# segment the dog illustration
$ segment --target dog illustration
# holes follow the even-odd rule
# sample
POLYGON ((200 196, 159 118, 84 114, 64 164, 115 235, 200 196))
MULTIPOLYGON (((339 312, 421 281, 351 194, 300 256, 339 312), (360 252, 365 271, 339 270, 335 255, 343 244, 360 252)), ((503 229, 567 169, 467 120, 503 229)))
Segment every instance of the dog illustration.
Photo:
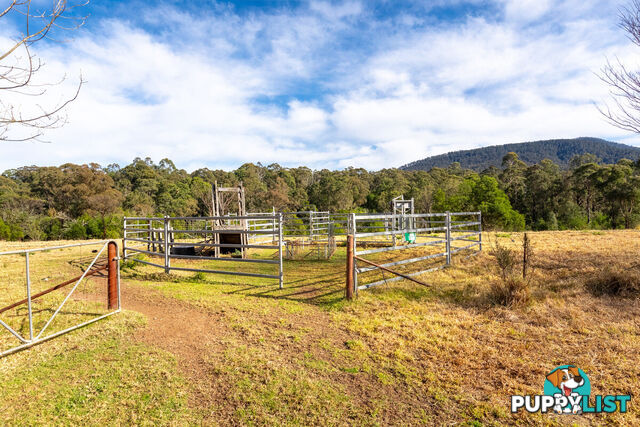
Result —
MULTIPOLYGON (((584 384, 584 380, 580 374, 578 368, 574 366, 569 366, 563 369, 558 369, 548 374, 546 378, 557 388, 559 389, 564 396, 577 396, 577 393, 573 393, 574 389, 583 385, 584 384)), ((576 414, 581 412, 579 405, 575 405, 570 412, 576 414)), ((562 413, 564 412, 560 405, 555 405, 554 410, 558 413, 562 413)), ((569 412, 568 407, 565 411, 569 412)))

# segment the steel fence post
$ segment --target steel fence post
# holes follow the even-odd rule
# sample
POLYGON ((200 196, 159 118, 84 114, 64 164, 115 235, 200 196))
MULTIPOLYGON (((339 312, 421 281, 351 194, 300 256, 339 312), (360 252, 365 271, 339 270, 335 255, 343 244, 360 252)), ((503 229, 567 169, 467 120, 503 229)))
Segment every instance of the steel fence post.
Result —
POLYGON ((451 263, 451 224, 450 213, 451 212, 447 211, 445 212, 446 218, 445 216, 446 232, 446 265, 450 265, 451 263))
POLYGON ((272 239, 272 243, 275 243, 276 239, 275 229, 276 227, 276 214, 275 207, 272 207, 272 216, 273 214, 272 224, 273 234, 272 239))
POLYGON ((169 242, 169 226, 168 215, 163 218, 164 222, 164 240, 165 262, 165 273, 169 274, 170 272, 169 242))
POLYGON ((397 226, 397 219, 395 211, 395 207, 394 206, 394 211, 392 215, 392 235, 393 247, 395 250, 396 246, 396 232, 398 227, 397 226))
POLYGON ((25 252, 26 264, 26 276, 27 298, 28 313, 29 323, 29 340, 33 342, 33 317, 32 313, 31 290, 30 270, 29 257, 29 252, 25 252))
POLYGON ((125 216, 123 219, 123 256, 126 261, 127 255, 126 249, 127 231, 127 219, 125 216))
POLYGON ((278 230, 279 242, 278 246, 279 266, 279 288, 283 290, 283 253, 282 249, 283 243, 283 214, 280 212, 278 215, 278 230))
POLYGON ((479 242, 479 251, 482 251, 482 213, 480 212, 478 212, 478 218, 479 226, 478 224, 479 238, 478 236, 479 242))

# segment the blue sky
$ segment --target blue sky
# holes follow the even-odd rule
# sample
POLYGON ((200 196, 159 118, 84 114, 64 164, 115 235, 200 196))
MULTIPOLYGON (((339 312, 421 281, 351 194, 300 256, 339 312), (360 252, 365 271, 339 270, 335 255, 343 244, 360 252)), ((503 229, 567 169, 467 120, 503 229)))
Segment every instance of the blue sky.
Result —
MULTIPOLYGON (((201 167, 233 169, 246 162, 335 169, 351 166, 373 169, 395 167, 427 156, 460 149, 540 139, 596 136, 640 146, 640 138, 607 125, 593 105, 607 100, 608 88, 595 76, 607 58, 618 58, 635 66, 639 54, 616 25, 619 3, 588 0, 351 1, 124 2, 95 0, 81 10, 90 15, 86 25, 66 43, 43 43, 36 52, 47 64, 39 78, 55 80, 67 74, 67 81, 47 95, 53 102, 73 90, 80 72, 86 81, 78 100, 68 108, 68 125, 46 133, 47 143, 3 143, 0 170, 33 164, 89 163, 129 163, 134 157, 171 158, 180 167, 192 170, 201 167)), ((20 23, 15 18, 0 23, 0 49, 19 33, 20 23)), ((44 8, 50 2, 37 0, 44 8)))

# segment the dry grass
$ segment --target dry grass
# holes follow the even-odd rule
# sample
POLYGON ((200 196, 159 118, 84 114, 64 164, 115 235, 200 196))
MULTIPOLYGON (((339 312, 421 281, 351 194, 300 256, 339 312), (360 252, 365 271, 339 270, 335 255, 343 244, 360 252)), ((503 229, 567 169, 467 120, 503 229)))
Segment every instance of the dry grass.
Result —
POLYGON ((622 269, 618 267, 607 267, 596 274, 586 282, 586 286, 594 295, 599 296, 610 295, 608 296, 636 297, 640 296, 640 272, 636 265, 630 268, 622 269))
POLYGON ((513 247, 513 245, 506 245, 500 242, 499 238, 494 238, 489 254, 494 260, 500 277, 491 281, 489 290, 487 294, 487 298, 490 303, 508 307, 519 307, 527 305, 530 301, 531 297, 531 276, 526 277, 527 270, 531 270, 531 263, 533 250, 530 243, 530 239, 525 234, 521 251, 513 247))
POLYGON ((489 301, 495 304, 510 307, 519 307, 529 304, 531 297, 531 293, 530 282, 518 276, 511 275, 507 277, 492 281, 490 285, 490 289, 488 293, 488 297, 489 301))
MULTIPOLYGON (((102 248, 102 244, 30 253, 29 258, 29 271, 32 296, 68 280, 81 275, 102 248)), ((62 330, 68 327, 108 313, 107 307, 106 278, 104 273, 88 278, 81 283, 53 321, 48 327, 43 336, 62 330), (100 292, 100 298, 89 300, 86 295, 100 292)), ((22 255, 2 255, 0 259, 0 308, 2 308, 26 298, 26 257, 22 255)), ((33 300, 32 304, 34 336, 39 333, 74 286, 72 284, 33 300)), ((26 303, 0 314, 1 319, 24 337, 28 337, 29 331, 26 303)), ((9 251, 19 249, 50 247, 68 244, 73 242, 34 242, 24 243, 21 248, 17 243, 1 243, 0 251, 9 251)), ((0 335, 0 352, 17 345, 16 339, 2 328, 0 335)), ((107 258, 105 250, 101 258, 107 258)))
MULTIPOLYGON (((530 304, 508 307, 493 305, 490 300, 491 286, 501 275, 488 253, 465 260, 457 256, 451 268, 422 276, 429 288, 402 281, 361 292, 353 303, 344 302, 344 248, 330 261, 293 261, 285 263, 285 290, 278 290, 276 284, 254 279, 183 274, 168 279, 146 265, 123 274, 125 289, 155 295, 147 307, 149 328, 136 335, 119 338, 122 347, 142 338, 144 345, 113 363, 136 367, 136 376, 157 378, 152 354, 175 353, 178 365, 161 365, 165 376, 172 379, 173 394, 169 394, 161 381, 147 382, 150 396, 174 396, 175 416, 158 405, 159 420, 169 423, 318 424, 495 424, 607 424, 638 425, 640 419, 632 396, 629 413, 597 416, 511 415, 509 409, 510 394, 541 394, 545 374, 558 365, 572 363, 584 370, 592 381, 592 394, 640 394, 640 334, 640 299, 606 294, 597 297, 586 287, 590 280, 608 267, 623 271, 635 265, 640 246, 640 231, 614 231, 595 234, 588 232, 550 232, 530 233, 536 256, 531 274, 530 304), (180 336, 163 334, 161 313, 152 311, 154 306, 170 307, 185 320, 176 330, 193 337, 191 346, 171 347, 180 336), (178 396, 188 395, 190 410, 183 412, 178 396), (207 323, 190 324, 196 311, 207 323)), ((38 368, 62 357, 50 350, 64 342, 56 341, 0 362, 18 369, 29 364, 38 368)), ((0 383, 11 411, 7 422, 19 422, 25 414, 20 405, 25 395, 14 387, 8 389, 5 375, 0 383)), ((130 403, 126 414, 84 411, 87 420, 96 415, 111 422, 130 423, 135 412, 139 420, 153 415, 130 403)), ((45 420, 53 420, 50 395, 32 388, 30 398, 45 420)), ((114 333, 99 324, 81 332, 97 342, 108 342, 114 333)), ((108 371, 100 371, 93 375, 77 376, 73 385, 90 391, 108 371)), ((141 391, 128 381, 117 396, 123 402, 138 401, 141 391)), ((491 235, 506 247, 521 247, 521 234, 491 235)), ((89 350, 81 340, 66 350, 68 355, 83 354, 89 350)), ((73 422, 76 411, 59 414, 58 422, 73 422)), ((64 382, 63 375, 49 370, 50 382, 64 382)), ((21 387, 40 377, 24 377, 21 387)))

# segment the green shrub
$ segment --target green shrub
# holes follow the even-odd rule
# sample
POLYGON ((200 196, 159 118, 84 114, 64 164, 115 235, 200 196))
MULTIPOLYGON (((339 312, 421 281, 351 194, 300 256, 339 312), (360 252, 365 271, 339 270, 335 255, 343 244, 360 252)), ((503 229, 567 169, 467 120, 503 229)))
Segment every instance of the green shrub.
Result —
POLYGON ((10 238, 10 227, 6 224, 4 222, 1 218, 0 220, 0 240, 9 240, 10 238))
POLYGON ((489 254, 493 256, 500 271, 500 277, 490 283, 488 298, 491 303, 508 307, 512 307, 526 305, 530 300, 531 295, 530 276, 526 273, 532 269, 531 261, 533 254, 533 248, 526 232, 523 239, 522 252, 505 246, 496 241, 489 254), (521 271, 516 267, 522 267, 521 271))
POLYGON ((552 212, 547 215, 546 224, 547 230, 550 230, 555 231, 559 229, 557 217, 555 213, 553 212, 552 212))
POLYGON ((608 216, 602 213, 598 213, 593 216, 591 220, 590 227, 596 229, 603 230, 612 228, 611 223, 611 222, 608 216))
POLYGON ((65 227, 63 234, 63 238, 71 240, 79 240, 87 238, 87 234, 85 226, 80 220, 75 220, 65 227))
POLYGON ((16 241, 18 241, 24 239, 25 235, 23 230, 19 225, 15 224, 10 224, 9 227, 9 240, 16 241))
POLYGON ((566 229, 579 230, 583 230, 589 227, 588 226, 586 216, 581 215, 577 215, 568 218, 564 224, 563 228, 566 229))
POLYGON ((97 218, 91 217, 85 214, 80 219, 85 225, 86 235, 88 238, 101 239, 103 238, 103 224, 101 220, 97 218))
POLYGON ((44 234, 46 240, 58 240, 62 238, 63 232, 63 226, 62 222, 59 218, 55 218, 45 217, 40 220, 39 225, 41 230, 44 234))
POLYGON ((103 223, 103 227, 106 232, 105 238, 110 239, 115 239, 123 237, 123 229, 122 231, 123 223, 123 217, 120 215, 109 215, 102 218, 103 223))
POLYGON ((518 264, 519 260, 517 251, 513 249, 507 247, 503 245, 496 241, 490 253, 493 256, 500 271, 501 278, 506 281, 507 277, 513 274, 515 268, 518 264))

